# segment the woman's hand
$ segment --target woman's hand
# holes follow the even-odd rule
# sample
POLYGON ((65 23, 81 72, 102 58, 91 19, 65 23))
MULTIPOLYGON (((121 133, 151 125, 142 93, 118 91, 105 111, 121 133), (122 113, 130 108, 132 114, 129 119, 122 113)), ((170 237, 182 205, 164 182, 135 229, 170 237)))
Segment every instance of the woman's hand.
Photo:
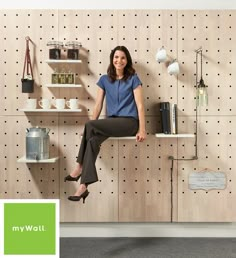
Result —
POLYGON ((136 135, 136 140, 137 142, 141 142, 145 140, 146 138, 145 120, 145 116, 144 107, 143 98, 142 87, 140 84, 138 87, 134 89, 134 94, 135 100, 137 107, 138 111, 139 123, 139 129, 137 134, 136 135))
POLYGON ((139 131, 136 135, 136 141, 139 142, 143 142, 146 138, 146 132, 144 131, 139 131))

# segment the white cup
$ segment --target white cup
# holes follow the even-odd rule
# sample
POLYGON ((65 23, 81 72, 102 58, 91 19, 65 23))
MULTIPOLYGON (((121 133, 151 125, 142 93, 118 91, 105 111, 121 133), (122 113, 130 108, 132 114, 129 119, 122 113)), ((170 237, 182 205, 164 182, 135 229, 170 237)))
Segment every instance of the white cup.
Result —
POLYGON ((37 105, 37 99, 27 99, 26 102, 26 108, 29 109, 36 109, 37 105))
POLYGON ((52 104, 58 109, 64 109, 65 107, 65 99, 55 99, 54 103, 52 104))
POLYGON ((171 63, 170 63, 167 69, 169 74, 171 75, 175 75, 179 74, 180 70, 178 62, 175 60, 171 63))
POLYGON ((160 49, 159 49, 156 55, 156 61, 159 62, 165 62, 167 58, 167 54, 165 48, 163 47, 160 49))
POLYGON ((66 106, 70 108, 71 109, 78 109, 78 99, 71 99, 68 101, 66 101, 66 106))
POLYGON ((38 103, 41 108, 46 109, 50 109, 51 107, 51 100, 49 99, 43 99, 38 102, 38 103))

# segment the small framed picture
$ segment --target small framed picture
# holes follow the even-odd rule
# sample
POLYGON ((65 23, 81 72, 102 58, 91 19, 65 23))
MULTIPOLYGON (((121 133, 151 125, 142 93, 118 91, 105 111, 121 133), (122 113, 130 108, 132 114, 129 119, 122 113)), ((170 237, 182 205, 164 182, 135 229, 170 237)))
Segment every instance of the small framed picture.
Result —
POLYGON ((61 84, 65 84, 66 83, 65 80, 65 74, 63 73, 59 73, 58 76, 58 83, 61 84))
POLYGON ((51 80, 52 84, 58 84, 59 82, 58 73, 53 73, 51 76, 51 80))
POLYGON ((67 83, 70 84, 74 84, 75 82, 75 74, 71 73, 68 74, 68 79, 67 83))

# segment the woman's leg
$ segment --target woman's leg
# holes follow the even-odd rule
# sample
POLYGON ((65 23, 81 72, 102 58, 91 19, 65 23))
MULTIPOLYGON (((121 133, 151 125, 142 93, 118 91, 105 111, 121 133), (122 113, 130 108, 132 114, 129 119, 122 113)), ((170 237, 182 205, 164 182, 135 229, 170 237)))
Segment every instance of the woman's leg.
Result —
POLYGON ((74 169, 70 174, 70 176, 75 178, 81 174, 82 169, 82 165, 79 163, 77 163, 74 169))
POLYGON ((79 170, 83 165, 83 170, 81 176, 81 185, 74 195, 78 196, 86 190, 88 184, 95 183, 98 179, 97 172, 95 164, 100 148, 101 143, 105 141, 109 137, 118 137, 131 136, 136 134, 138 129, 138 120, 131 118, 118 117, 114 118, 110 118, 97 120, 93 120, 86 123, 82 140, 77 160, 79 170))

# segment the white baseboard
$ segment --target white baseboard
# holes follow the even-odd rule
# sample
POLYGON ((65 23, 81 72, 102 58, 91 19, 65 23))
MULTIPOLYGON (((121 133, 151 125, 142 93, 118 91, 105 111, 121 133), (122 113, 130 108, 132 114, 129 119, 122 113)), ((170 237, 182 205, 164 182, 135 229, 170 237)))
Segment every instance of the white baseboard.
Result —
POLYGON ((223 238, 236 237, 236 223, 170 223, 105 223, 60 223, 60 237, 214 237, 223 238))
POLYGON ((143 1, 139 0, 135 1, 135 5, 130 1, 122 0, 118 1, 100 0, 102 1, 90 0, 85 1, 69 0, 58 0, 56 6, 54 1, 40 1, 24 0, 20 1, 16 0, 9 0, 7 1, 0 1, 0 8, 15 9, 56 9, 54 8, 63 9, 71 9, 72 5, 74 9, 99 9, 97 10, 103 9, 107 10, 108 9, 160 9, 158 10, 165 9, 188 9, 186 10, 193 9, 235 9, 235 4, 234 0, 229 0, 225 1, 219 0, 200 0, 196 1, 182 0, 183 1, 169 0, 168 1, 162 0, 157 1, 149 0, 143 1))

